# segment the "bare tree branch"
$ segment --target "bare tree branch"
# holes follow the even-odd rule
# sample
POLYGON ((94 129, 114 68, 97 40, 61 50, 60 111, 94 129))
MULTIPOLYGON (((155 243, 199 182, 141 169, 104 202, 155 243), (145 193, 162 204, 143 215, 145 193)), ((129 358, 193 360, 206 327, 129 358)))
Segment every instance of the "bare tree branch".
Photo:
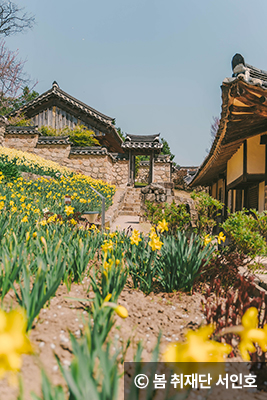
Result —
POLYGON ((215 118, 213 115, 213 123, 211 125, 211 142, 213 143, 215 137, 217 133, 219 127, 220 121, 219 117, 216 116, 215 118))
POLYGON ((35 22, 34 16, 24 12, 24 8, 20 8, 14 3, 10 1, 6 2, 7 1, 0 1, 0 35, 10 36, 10 35, 25 31, 32 28, 35 22))
MULTIPOLYGON (((30 80, 28 76, 23 71, 25 63, 26 62, 18 58, 18 50, 14 52, 6 48, 4 40, 1 40, 0 43, 0 115, 5 109, 6 111, 10 107, 10 103, 20 96, 23 92, 23 89, 30 84, 30 80)), ((33 88, 29 89, 29 93, 33 88)))

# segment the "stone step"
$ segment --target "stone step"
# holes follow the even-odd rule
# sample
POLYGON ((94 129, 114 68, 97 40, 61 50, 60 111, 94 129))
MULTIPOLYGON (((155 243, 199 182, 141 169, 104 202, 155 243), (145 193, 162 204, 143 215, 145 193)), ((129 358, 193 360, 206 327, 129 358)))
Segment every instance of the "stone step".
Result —
POLYGON ((132 188, 128 188, 126 193, 124 199, 123 203, 119 212, 119 215, 129 215, 133 216, 135 215, 139 215, 140 211, 141 195, 141 189, 132 188))
POLYGON ((128 205, 126 204, 132 205, 136 205, 136 204, 140 205, 140 202, 139 201, 135 201, 131 200, 132 201, 127 201, 123 202, 123 205, 128 205))
POLYGON ((127 215, 134 216, 138 215, 138 213, 133 211, 125 211, 121 210, 119 214, 120 215, 127 215))
POLYGON ((140 207, 128 206, 124 206, 123 208, 122 206, 122 211, 129 211, 138 212, 140 211, 140 207))

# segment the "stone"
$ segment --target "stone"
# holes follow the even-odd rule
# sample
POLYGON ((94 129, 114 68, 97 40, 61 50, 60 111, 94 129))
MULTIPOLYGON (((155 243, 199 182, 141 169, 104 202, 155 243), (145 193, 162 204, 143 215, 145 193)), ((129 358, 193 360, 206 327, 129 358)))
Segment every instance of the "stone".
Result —
POLYGON ((154 200, 155 202, 156 197, 155 194, 151 193, 149 193, 148 195, 147 193, 146 200, 153 202, 154 200))
POLYGON ((147 186, 141 189, 141 193, 145 194, 149 193, 150 189, 150 188, 151 187, 147 186))

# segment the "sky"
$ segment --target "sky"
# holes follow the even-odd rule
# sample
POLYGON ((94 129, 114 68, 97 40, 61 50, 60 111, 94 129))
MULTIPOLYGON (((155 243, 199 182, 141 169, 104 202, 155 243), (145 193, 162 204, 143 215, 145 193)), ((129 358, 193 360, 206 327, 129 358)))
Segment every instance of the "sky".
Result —
POLYGON ((267 38, 266 18, 267 14, 267 0, 169 0, 74 0, 13 0, 16 4, 35 17, 36 24, 31 31, 5 38, 7 47, 14 51, 18 49, 20 59, 26 60, 25 71, 36 84, 35 89, 40 94, 51 88, 52 82, 56 80, 61 89, 99 111, 116 119, 116 126, 126 133, 145 135, 158 133, 167 140, 175 157, 174 161, 183 166, 197 166, 202 163, 210 146, 210 128, 214 117, 219 117, 221 112, 221 85, 224 78, 232 76, 231 61, 234 53, 241 53, 247 63, 267 71, 267 52, 264 45, 267 38))

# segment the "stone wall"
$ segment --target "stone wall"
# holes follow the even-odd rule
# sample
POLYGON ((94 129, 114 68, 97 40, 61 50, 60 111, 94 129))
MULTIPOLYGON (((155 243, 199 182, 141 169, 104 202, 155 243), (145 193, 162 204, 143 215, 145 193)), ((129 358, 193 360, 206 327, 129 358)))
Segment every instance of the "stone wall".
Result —
MULTIPOLYGON (((128 154, 112 153, 108 153, 107 149, 103 147, 87 148, 77 148, 71 147, 68 137, 41 137, 35 127, 6 127, 3 120, 3 124, 4 137, 0 135, 0 146, 2 140, 3 146, 33 153, 48 160, 56 162, 61 165, 82 173, 96 179, 100 179, 106 182, 117 186, 124 187, 128 184, 129 170, 128 154)), ((157 156, 154 165, 154 177, 153 182, 164 183, 171 181, 171 162, 165 156, 160 158, 157 156)), ((135 180, 137 182, 148 182, 149 176, 149 165, 140 165, 138 174, 135 180)))
POLYGON ((4 138, 3 146, 5 147, 14 148, 23 151, 33 152, 37 144, 39 135, 37 134, 30 135, 26 134, 25 135, 21 134, 17 135, 13 134, 6 134, 4 138))
POLYGON ((92 154, 84 155, 76 155, 70 154, 69 158, 65 159, 64 165, 69 168, 77 170, 77 171, 90 176, 95 179, 100 179, 110 184, 113 184, 112 160, 109 155, 90 155, 92 154))
POLYGON ((37 155, 44 158, 58 163, 62 165, 64 165, 64 164, 68 158, 70 151, 71 146, 69 145, 56 145, 58 144, 52 145, 43 145, 37 144, 37 146, 31 151, 33 152, 37 155))
POLYGON ((164 186, 157 183, 151 183, 151 184, 141 189, 141 202, 140 207, 141 211, 140 222, 145 221, 146 219, 144 215, 146 211, 145 201, 149 201, 153 203, 162 203, 166 202, 171 203, 174 199, 173 193, 171 188, 165 188, 164 186))
POLYGON ((135 181, 138 182, 144 183, 148 183, 149 179, 149 165, 140 165, 139 167, 137 176, 135 177, 135 181))
POLYGON ((163 162, 158 161, 154 162, 154 177, 153 182, 157 183, 166 182, 170 182, 171 180, 171 165, 173 165, 169 162, 163 162))
POLYGON ((126 186, 128 182, 128 175, 129 161, 127 160, 118 160, 114 162, 113 163, 112 168, 113 178, 112 183, 117 186, 126 186))

